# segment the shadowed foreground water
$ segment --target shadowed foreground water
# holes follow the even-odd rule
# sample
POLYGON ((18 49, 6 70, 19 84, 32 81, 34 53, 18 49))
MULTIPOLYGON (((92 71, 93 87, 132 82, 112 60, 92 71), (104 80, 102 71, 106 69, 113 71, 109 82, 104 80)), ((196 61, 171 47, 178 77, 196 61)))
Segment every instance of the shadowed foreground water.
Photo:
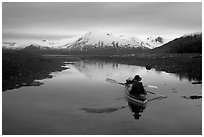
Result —
POLYGON ((10 90, 2 93, 3 108, 2 109, 3 134, 44 134, 48 135, 55 134, 114 134, 118 135, 131 134, 143 134, 147 135, 156 134, 185 134, 202 134, 202 99, 187 99, 182 96, 201 95, 202 90, 201 85, 193 85, 186 79, 180 79, 176 75, 163 72, 158 72, 154 70, 147 70, 143 67, 99 62, 81 61, 74 64, 67 64, 70 69, 51 74, 55 77, 39 81, 45 83, 39 87, 23 87, 18 89, 10 90), (149 101, 145 107, 140 107, 129 102, 124 97, 124 88, 123 86, 106 82, 106 78, 113 78, 120 82, 125 82, 126 79, 135 75, 138 74, 143 78, 142 80, 145 85, 151 85, 159 87, 157 88, 146 88, 151 91, 167 96, 167 98, 162 98, 155 95, 149 95, 149 101))

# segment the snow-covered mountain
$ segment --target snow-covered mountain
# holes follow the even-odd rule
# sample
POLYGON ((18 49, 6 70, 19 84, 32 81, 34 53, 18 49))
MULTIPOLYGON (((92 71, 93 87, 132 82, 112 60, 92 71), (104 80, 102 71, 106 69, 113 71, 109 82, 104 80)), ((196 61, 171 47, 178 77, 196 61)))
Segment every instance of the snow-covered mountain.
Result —
POLYGON ((167 39, 163 37, 159 36, 160 37, 155 37, 151 36, 151 37, 146 38, 144 41, 149 44, 149 45, 151 48, 151 49, 161 46, 166 43, 170 41, 170 40, 167 39))
POLYGON ((60 49, 73 50, 77 50, 82 51, 92 49, 96 49, 117 48, 121 49, 125 48, 128 49, 132 48, 139 49, 151 49, 162 45, 167 42, 169 42, 167 40, 161 37, 150 37, 145 40, 142 40, 137 37, 128 36, 124 35, 118 35, 111 33, 95 31, 91 31, 81 36, 77 36, 70 38, 59 40, 52 41, 44 39, 45 40, 35 41, 29 41, 9 42, 3 42, 3 48, 18 49, 23 49, 29 46, 36 47, 40 49, 60 49))
POLYGON ((79 38, 78 36, 74 37, 60 40, 56 41, 58 40, 53 41, 44 39, 39 41, 26 41, 10 42, 3 42, 3 48, 12 49, 23 49, 29 46, 33 46, 37 47, 41 49, 47 49, 45 48, 54 49, 65 49, 79 38))
POLYGON ((17 47, 13 46, 17 43, 13 42, 2 42, 2 48, 9 49, 15 49, 17 47))
POLYGON ((76 41, 69 46, 68 48, 71 50, 81 50, 81 51, 90 49, 103 48, 134 48, 147 49, 151 48, 149 45, 138 38, 136 37, 130 37, 118 35, 113 35, 115 34, 110 33, 95 31, 90 31, 82 36, 76 41))

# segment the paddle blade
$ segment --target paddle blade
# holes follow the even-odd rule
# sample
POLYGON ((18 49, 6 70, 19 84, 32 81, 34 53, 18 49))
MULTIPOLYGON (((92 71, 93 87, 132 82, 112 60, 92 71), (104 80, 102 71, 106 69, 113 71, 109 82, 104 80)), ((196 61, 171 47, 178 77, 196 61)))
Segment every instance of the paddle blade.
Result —
POLYGON ((109 82, 115 84, 125 85, 125 83, 121 83, 113 79, 107 78, 106 77, 106 82, 109 82))
POLYGON ((144 87, 153 88, 159 88, 157 86, 147 85, 144 87))
POLYGON ((115 80, 108 78, 106 78, 106 82, 115 83, 113 84, 117 84, 119 83, 115 80))

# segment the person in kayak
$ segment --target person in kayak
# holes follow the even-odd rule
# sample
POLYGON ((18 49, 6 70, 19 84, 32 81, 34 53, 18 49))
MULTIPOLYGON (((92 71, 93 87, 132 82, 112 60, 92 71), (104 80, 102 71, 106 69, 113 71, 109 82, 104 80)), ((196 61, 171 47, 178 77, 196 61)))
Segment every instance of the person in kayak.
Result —
POLYGON ((134 75, 136 76, 131 80, 126 80, 126 85, 132 84, 132 87, 130 91, 130 94, 134 96, 140 96, 142 100, 144 98, 147 93, 143 86, 143 83, 141 82, 142 78, 138 75, 134 75))

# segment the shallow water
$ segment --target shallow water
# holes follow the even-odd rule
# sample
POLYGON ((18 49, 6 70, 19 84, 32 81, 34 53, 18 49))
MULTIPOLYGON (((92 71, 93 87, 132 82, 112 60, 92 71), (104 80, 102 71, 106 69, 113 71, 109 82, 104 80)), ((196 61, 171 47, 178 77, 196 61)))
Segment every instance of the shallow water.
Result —
POLYGON ((101 62, 85 61, 80 61, 73 64, 67 64, 68 69, 61 72, 56 72, 51 75, 55 76, 51 79, 39 80, 45 84, 39 87, 24 87, 17 89, 7 91, 2 93, 2 117, 3 127, 2 125, 3 134, 44 134, 48 135, 53 134, 114 134, 118 135, 131 134, 151 134, 169 134, 173 135, 178 134, 202 134, 202 99, 195 99, 193 100, 184 98, 182 96, 201 95, 202 91, 201 85, 193 85, 186 79, 181 79, 176 75, 163 72, 159 72, 154 70, 147 70, 143 67, 134 66, 101 62), (124 86, 107 82, 105 78, 111 78, 123 83, 126 79, 135 75, 138 74, 143 78, 142 81, 144 85, 149 85, 159 87, 157 88, 146 88, 150 91, 167 96, 167 98, 163 98, 156 95, 149 94, 149 101, 145 107, 141 107, 130 103, 124 98, 124 86), (135 111, 134 116, 132 111, 135 111))

